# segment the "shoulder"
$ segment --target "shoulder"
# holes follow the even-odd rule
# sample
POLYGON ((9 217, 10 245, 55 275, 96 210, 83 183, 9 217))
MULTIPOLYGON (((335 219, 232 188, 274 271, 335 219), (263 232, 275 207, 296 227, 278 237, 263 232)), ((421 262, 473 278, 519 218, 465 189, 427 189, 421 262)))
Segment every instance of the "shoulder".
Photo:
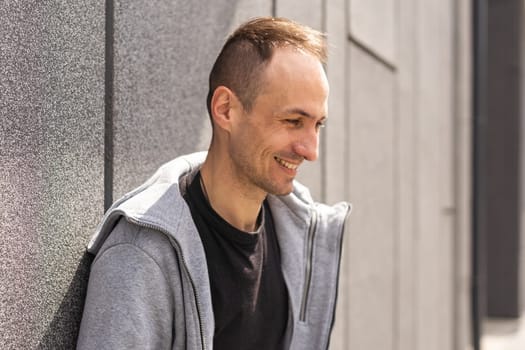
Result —
POLYGON ((168 239, 162 233, 134 225, 124 219, 120 219, 96 256, 91 268, 80 329, 77 349, 138 349, 169 348, 172 341, 173 316, 177 305, 174 297, 178 293, 176 257, 168 239))
POLYGON ((127 258, 132 261, 137 257, 156 265, 166 275, 172 274, 173 270, 177 263, 177 258, 176 253, 167 235, 159 231, 134 224, 122 217, 117 223, 109 235, 94 259, 93 265, 100 264, 99 260, 108 260, 104 257, 120 255, 118 260, 125 264, 127 258))

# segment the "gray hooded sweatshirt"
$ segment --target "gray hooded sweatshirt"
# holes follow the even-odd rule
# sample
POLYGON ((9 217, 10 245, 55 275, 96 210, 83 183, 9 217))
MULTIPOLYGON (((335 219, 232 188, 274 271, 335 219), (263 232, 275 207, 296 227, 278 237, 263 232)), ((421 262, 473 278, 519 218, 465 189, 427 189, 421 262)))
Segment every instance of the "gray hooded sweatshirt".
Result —
MULTIPOLYGON (((76 349, 170 349, 213 350, 214 319, 205 252, 188 207, 182 196, 186 188, 206 157, 206 152, 201 152, 177 158, 161 167, 147 182, 118 200, 107 212, 88 246, 88 251, 96 255, 92 265, 78 341, 76 349)), ((281 251, 282 270, 289 297, 289 316, 286 341, 290 350, 312 350, 327 349, 334 318, 344 222, 350 210, 349 204, 342 203, 332 206, 314 203, 307 189, 295 181, 293 192, 286 196, 267 196, 270 206, 281 251)))

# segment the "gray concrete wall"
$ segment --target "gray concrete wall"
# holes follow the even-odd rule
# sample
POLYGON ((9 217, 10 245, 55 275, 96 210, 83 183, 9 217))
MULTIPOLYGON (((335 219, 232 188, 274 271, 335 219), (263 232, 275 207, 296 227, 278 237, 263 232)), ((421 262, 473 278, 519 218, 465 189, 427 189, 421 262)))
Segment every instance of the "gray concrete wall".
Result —
POLYGON ((104 193, 105 81, 105 2, 96 5, 74 2, 8 3, 0 5, 0 116, 0 235, 0 348, 5 349, 73 349, 75 343, 90 259, 84 252, 89 237, 103 213, 105 196, 116 198, 145 180, 159 164, 180 154, 208 147, 209 128, 205 104, 207 75, 225 37, 234 26, 252 16, 272 14, 272 1, 217 1, 212 8, 205 2, 165 1, 152 6, 148 3, 114 2, 114 52, 113 114, 108 127, 112 129, 112 159, 113 177, 109 187, 111 193, 104 193))
POLYGON ((82 306, 83 284, 87 275, 87 262, 84 256, 85 242, 98 217, 103 213, 103 198, 104 78, 104 6, 78 1, 62 2, 14 2, 0 4, 0 117, 0 307, 0 347, 4 349, 72 349, 76 335, 76 325, 82 306))
POLYGON ((113 150, 114 188, 114 200, 146 180, 158 166, 178 155, 207 149, 212 134, 205 103, 208 83, 208 74, 225 39, 231 30, 243 21, 254 16, 271 15, 272 4, 269 0, 248 1, 244 0, 232 1, 215 1, 212 7, 203 2, 173 1, 161 1, 152 6, 121 1, 115 1, 114 84, 114 107, 113 120, 114 146, 113 150))
POLYGON ((355 204, 345 241, 336 324, 331 349, 467 349, 468 337, 468 216, 469 110, 469 1, 433 0, 424 5, 414 0, 310 0, 302 3, 294 0, 222 1, 214 2, 161 1, 157 3, 113 1, 112 80, 105 74, 106 13, 103 5, 56 1, 22 5, 8 4, 0 5, 0 68, 0 228, 0 345, 7 349, 35 348, 66 349, 74 346, 90 259, 84 255, 84 247, 103 210, 105 197, 115 199, 144 181, 160 164, 180 154, 208 148, 210 129, 205 106, 207 75, 228 31, 251 16, 277 14, 295 19, 329 33, 330 53, 327 70, 331 86, 328 126, 322 131, 320 160, 304 169, 299 178, 311 188, 314 198, 332 203, 345 199, 355 204), (104 92, 106 82, 111 81, 112 105, 104 92), (112 141, 104 154, 105 134, 112 141), (104 168, 112 170, 104 177, 104 168))
POLYGON ((470 3, 466 1, 427 1, 423 3, 414 0, 386 1, 327 1, 326 12, 329 38, 334 38, 337 46, 346 48, 328 64, 329 75, 344 92, 337 91, 330 106, 336 106, 335 131, 331 119, 325 133, 335 138, 346 139, 337 143, 329 141, 326 155, 331 161, 325 165, 328 179, 336 176, 327 169, 344 169, 344 185, 339 187, 328 180, 325 199, 331 201, 346 198, 355 204, 346 241, 335 334, 332 343, 334 349, 468 349, 470 342, 470 185, 470 22, 470 3), (341 9, 346 9, 346 15, 341 15, 341 9), (338 32, 346 29, 345 36, 338 32))

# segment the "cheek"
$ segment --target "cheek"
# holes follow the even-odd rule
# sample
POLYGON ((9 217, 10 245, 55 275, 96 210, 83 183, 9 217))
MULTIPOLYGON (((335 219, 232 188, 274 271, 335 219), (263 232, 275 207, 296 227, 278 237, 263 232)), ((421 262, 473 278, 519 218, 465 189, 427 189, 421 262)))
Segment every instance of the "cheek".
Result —
POLYGON ((276 130, 273 132, 268 134, 265 140, 267 146, 271 147, 274 151, 279 152, 289 152, 293 147, 294 140, 293 133, 287 130, 281 130, 276 130))
POLYGON ((288 151, 292 148, 291 145, 289 131, 285 129, 280 125, 276 125, 274 122, 270 123, 245 122, 237 131, 235 140, 231 143, 235 143, 234 147, 243 148, 235 150, 238 152, 245 153, 249 153, 253 155, 258 155, 262 158, 273 157, 274 154, 279 152, 288 151))

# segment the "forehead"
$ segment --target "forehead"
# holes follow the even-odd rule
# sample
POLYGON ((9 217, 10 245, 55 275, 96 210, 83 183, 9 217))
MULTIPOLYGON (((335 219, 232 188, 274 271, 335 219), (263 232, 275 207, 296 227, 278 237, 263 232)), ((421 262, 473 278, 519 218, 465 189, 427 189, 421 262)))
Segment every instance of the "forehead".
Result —
POLYGON ((264 74, 267 79, 272 79, 274 78, 281 81, 293 80, 300 81, 310 81, 310 82, 328 86, 324 69, 319 59, 313 55, 303 50, 289 46, 276 48, 269 63, 266 67, 264 74))
POLYGON ((313 115, 326 114, 326 104, 329 90, 328 83, 324 69, 318 58, 301 50, 290 47, 276 49, 263 74, 263 81, 259 97, 263 100, 271 100, 273 107, 279 110, 285 109, 289 110, 295 108, 300 110, 304 110, 313 115))

